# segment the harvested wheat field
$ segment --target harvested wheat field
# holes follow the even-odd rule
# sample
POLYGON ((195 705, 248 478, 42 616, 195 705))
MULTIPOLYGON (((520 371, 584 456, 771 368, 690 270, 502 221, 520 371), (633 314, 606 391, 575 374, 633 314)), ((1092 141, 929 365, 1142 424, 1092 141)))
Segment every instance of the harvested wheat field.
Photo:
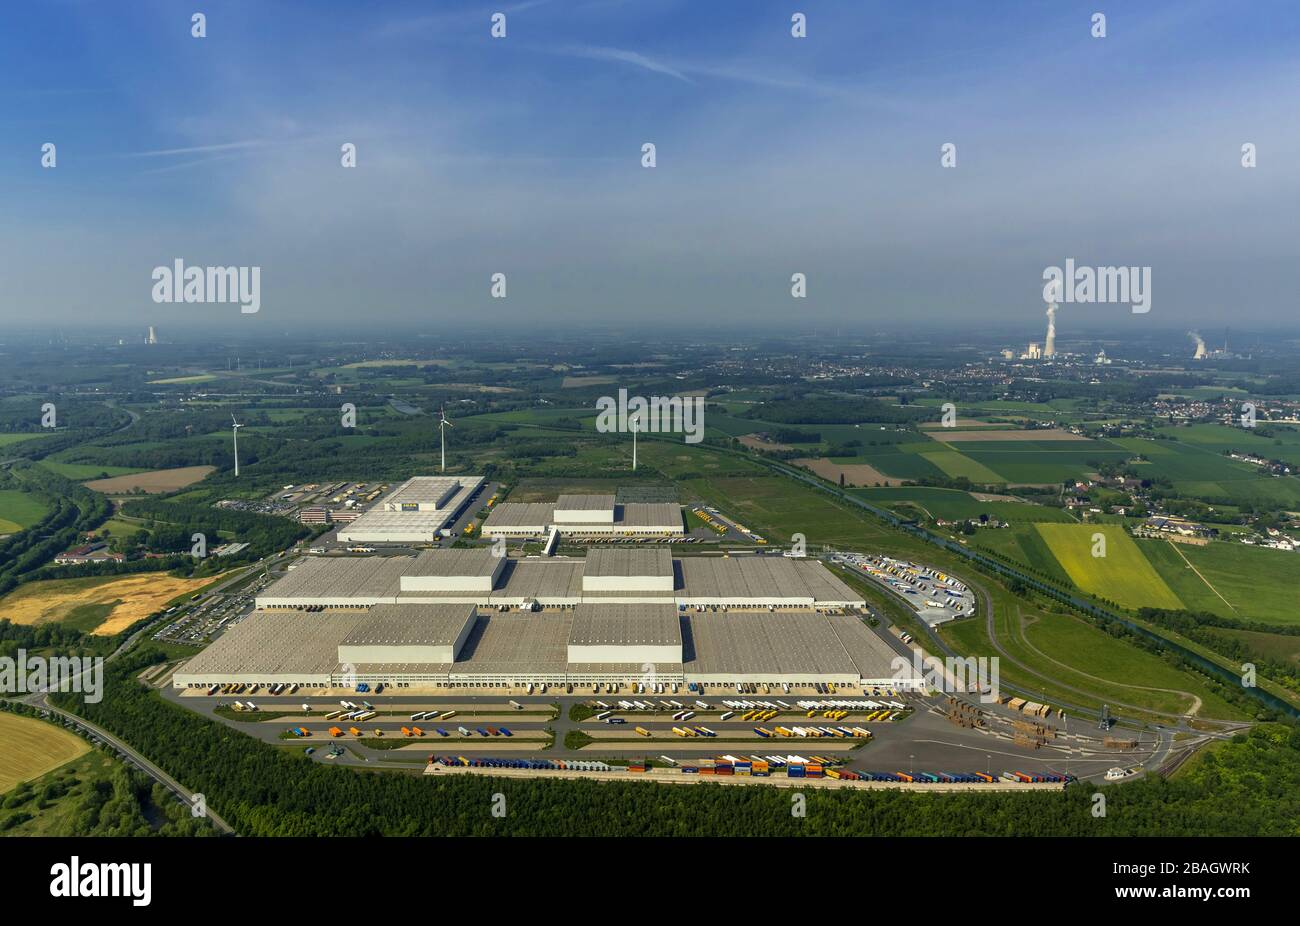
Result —
POLYGON ((937 441, 948 443, 959 442, 1010 442, 1033 441, 1088 441, 1086 437, 1058 428, 1014 430, 984 430, 962 431, 940 429, 936 430, 926 430, 926 434, 937 441))
POLYGON ((146 573, 119 577, 95 577, 28 582, 0 600, 0 613, 16 624, 67 623, 82 631, 103 635, 112 635, 160 609, 171 599, 193 591, 212 581, 211 577, 198 579, 177 578, 163 573, 146 573))
POLYGON ((88 752, 91 747, 84 740, 56 726, 31 718, 5 712, 0 714, 0 794, 6 793, 20 783, 37 778, 88 752))
POLYGON ((86 482, 84 486, 108 495, 129 493, 137 489, 152 494, 175 491, 199 481, 215 470, 214 466, 191 466, 142 472, 86 482))
POLYGON ((845 486, 854 487, 860 486, 869 487, 878 485, 883 486, 898 486, 903 484, 903 480, 887 476, 871 465, 865 464, 839 464, 825 458, 803 458, 792 460, 793 464, 807 468, 822 478, 838 483, 842 473, 845 486))

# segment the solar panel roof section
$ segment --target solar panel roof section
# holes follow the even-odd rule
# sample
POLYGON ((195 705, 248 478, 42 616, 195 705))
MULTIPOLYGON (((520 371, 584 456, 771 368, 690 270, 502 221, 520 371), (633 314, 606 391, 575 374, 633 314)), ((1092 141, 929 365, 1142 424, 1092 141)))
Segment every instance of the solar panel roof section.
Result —
POLYGON ((670 603, 649 604, 645 603, 629 604, 610 603, 592 604, 583 603, 575 608, 569 640, 569 645, 611 645, 615 646, 654 645, 680 645, 682 641, 680 623, 676 606, 670 603))

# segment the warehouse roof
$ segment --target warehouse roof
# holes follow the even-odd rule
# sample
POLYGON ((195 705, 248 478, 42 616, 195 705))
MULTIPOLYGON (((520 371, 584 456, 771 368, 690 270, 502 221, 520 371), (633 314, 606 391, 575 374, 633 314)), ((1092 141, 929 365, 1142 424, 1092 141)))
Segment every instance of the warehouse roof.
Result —
POLYGON ((415 561, 412 556, 391 557, 318 557, 305 559, 258 595, 258 599, 298 598, 333 599, 394 597, 400 586, 400 577, 415 561))
POLYGON ((861 597, 836 577, 819 561, 770 556, 741 556, 728 558, 710 557, 683 557, 677 560, 683 582, 678 594, 682 599, 764 600, 813 601, 817 602, 860 601, 861 597))
POLYGON ((364 620, 358 623, 339 645, 450 645, 455 643, 468 623, 474 619, 476 612, 474 605, 405 603, 375 605, 368 609, 364 620))
MULTIPOLYGON (((899 655, 857 618, 851 615, 829 615, 827 619, 842 644, 858 669, 862 678, 879 679, 898 677, 898 673, 894 670, 893 662, 899 655)), ((907 673, 909 677, 914 673, 909 669, 907 673)))
MULTIPOLYGON (((387 495, 383 500, 384 504, 409 503, 438 503, 451 491, 462 487, 462 477, 446 476, 417 476, 407 480, 387 495)), ((467 484, 476 484, 480 480, 476 477, 469 480, 467 484)))
POLYGON ((676 605, 670 602, 646 604, 603 603, 599 604, 580 604, 575 607, 568 643, 572 645, 680 645, 682 641, 680 621, 676 605))
POLYGON ((367 618, 366 610, 348 610, 315 611, 256 611, 226 631, 208 647, 190 659, 180 671, 184 674, 200 675, 278 673, 329 674, 338 663, 338 643, 367 618))
POLYGON ((510 598, 577 597, 581 595, 581 581, 584 565, 581 559, 510 560, 503 572, 502 582, 493 594, 510 598))
POLYGON ((364 533, 377 534, 386 534, 435 533, 450 519, 451 511, 445 507, 437 510, 421 511, 392 511, 377 507, 371 509, 346 525, 340 527, 339 532, 350 536, 364 533))
MULTIPOLYGON (((552 558, 506 559, 491 594, 493 599, 562 598, 601 600, 646 593, 582 590, 583 571, 594 568, 597 574, 617 574, 617 570, 639 570, 646 561, 671 563, 676 571, 673 594, 679 601, 813 604, 861 601, 861 595, 854 592, 819 561, 769 556, 710 557, 689 555, 674 561, 664 548, 596 548, 588 558, 552 558)), ((259 602, 298 600, 304 603, 377 599, 434 599, 489 594, 454 590, 400 590, 402 575, 429 576, 489 575, 499 561, 485 548, 472 550, 427 550, 418 557, 308 558, 258 595, 259 602)))
POLYGON ((571 623, 571 614, 565 610, 538 614, 520 613, 480 615, 461 651, 461 657, 452 668, 456 671, 494 673, 551 671, 564 672, 567 660, 567 644, 571 623))
POLYGON ((589 548, 585 560, 584 577, 644 577, 648 576, 669 577, 673 575, 673 563, 668 549, 664 547, 637 548, 631 547, 596 547, 589 548))
POLYGON ((629 503, 619 505, 615 513, 615 525, 627 527, 680 527, 682 522, 681 509, 680 505, 673 503, 629 503))
POLYGON ((494 507, 483 525, 483 531, 489 531, 493 528, 512 528, 531 527, 543 529, 552 522, 555 505, 548 503, 518 503, 504 502, 494 507))
POLYGON ((406 576, 437 577, 491 577, 501 564, 501 557, 494 554, 490 546, 472 549, 452 549, 426 550, 417 555, 404 574, 406 576))
POLYGON ((397 602, 443 599, 456 599, 473 598, 484 603, 500 601, 510 602, 531 598, 571 598, 576 600, 582 596, 581 580, 583 568, 582 561, 558 558, 521 560, 507 559, 493 589, 489 592, 466 590, 429 590, 405 589, 398 593, 397 602))
POLYGON ((746 674, 769 673, 805 674, 852 674, 855 670, 855 664, 826 616, 808 611, 782 611, 778 612, 724 612, 688 615, 693 651, 687 661, 687 671, 702 674, 746 674))

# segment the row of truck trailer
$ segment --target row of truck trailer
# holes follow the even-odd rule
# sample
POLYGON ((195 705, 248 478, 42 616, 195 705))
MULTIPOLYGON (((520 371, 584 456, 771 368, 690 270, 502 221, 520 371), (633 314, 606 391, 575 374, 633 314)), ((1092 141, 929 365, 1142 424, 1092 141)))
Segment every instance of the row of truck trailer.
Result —
MULTIPOLYGON (((731 756, 696 760, 682 765, 666 756, 662 759, 683 774, 710 776, 768 777, 784 774, 787 778, 890 782, 925 784, 936 783, 993 783, 997 781, 1028 783, 1068 783, 1077 779, 1071 775, 1006 772, 996 777, 986 773, 860 772, 834 767, 831 759, 775 756, 742 758, 731 756)), ((450 768, 459 767, 584 771, 643 773, 650 768, 648 761, 632 762, 625 767, 596 761, 447 756, 430 755, 427 764, 450 768)))
MULTIPOLYGON (((470 737, 476 734, 485 737, 503 736, 509 738, 514 735, 509 729, 503 726, 489 726, 477 728, 472 731, 465 727, 460 726, 454 731, 462 737, 470 737)), ((363 731, 354 726, 346 730, 336 725, 328 729, 329 736, 336 737, 342 736, 346 732, 354 736, 359 737, 363 735, 363 731)), ((425 731, 419 726, 400 726, 398 732, 407 737, 422 737, 426 735, 425 731)), ((444 728, 436 728, 432 731, 440 737, 449 737, 453 734, 444 728)), ((381 729, 373 728, 368 731, 372 735, 382 737, 385 732, 381 729)), ((297 735, 310 735, 305 732, 297 735)), ((295 728, 301 730, 305 728, 295 728)))
POLYGON ((278 684, 267 686, 257 684, 229 683, 227 684, 214 684, 208 687, 207 692, 209 696, 219 694, 249 694, 256 693, 266 686, 268 695, 291 694, 297 693, 299 686, 295 684, 278 684))
MULTIPOLYGON (((796 709, 804 711, 878 711, 884 709, 900 711, 906 709, 906 703, 897 700, 842 699, 808 699, 796 700, 793 705, 780 699, 760 701, 724 699, 720 702, 727 710, 721 719, 728 719, 737 711, 755 712, 770 711, 774 717, 777 711, 792 711, 796 709)), ((701 710, 712 710, 711 704, 702 700, 695 700, 689 706, 678 700, 647 701, 621 699, 612 703, 599 700, 591 701, 591 705, 606 715, 616 709, 627 711, 650 711, 673 710, 683 713, 689 713, 691 707, 701 710)))

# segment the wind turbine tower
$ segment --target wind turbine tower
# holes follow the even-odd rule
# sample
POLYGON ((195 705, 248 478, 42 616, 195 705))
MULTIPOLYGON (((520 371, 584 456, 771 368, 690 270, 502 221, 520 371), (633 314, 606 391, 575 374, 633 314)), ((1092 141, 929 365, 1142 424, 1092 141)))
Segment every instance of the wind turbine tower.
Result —
POLYGON ((639 422, 639 415, 633 415, 629 421, 629 425, 633 438, 632 470, 635 471, 637 467, 637 442, 636 438, 639 422))
POLYGON ((237 478, 239 474, 238 446, 237 437, 238 429, 243 427, 236 419, 232 412, 232 431, 234 455, 234 474, 237 478))
POLYGON ((441 442, 441 458, 440 471, 445 473, 445 429, 448 427, 454 427, 445 414, 445 408, 440 408, 439 426, 441 442))

